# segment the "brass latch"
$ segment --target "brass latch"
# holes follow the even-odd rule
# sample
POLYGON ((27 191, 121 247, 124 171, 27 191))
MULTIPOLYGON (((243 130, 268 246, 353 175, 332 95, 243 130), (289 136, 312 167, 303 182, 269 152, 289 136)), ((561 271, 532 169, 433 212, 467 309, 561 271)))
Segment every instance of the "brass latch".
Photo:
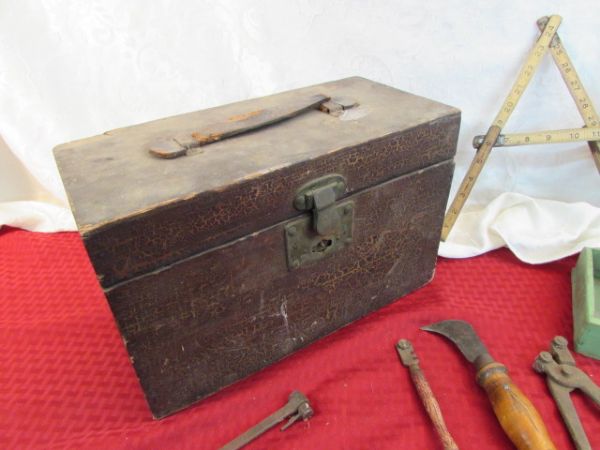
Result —
POLYGON ((339 227, 340 222, 333 206, 338 198, 342 196, 345 190, 345 179, 340 175, 333 174, 312 181, 301 187, 296 195, 294 202, 295 208, 302 211, 312 211, 313 217, 313 225, 314 229, 318 234, 323 235, 329 234, 335 231, 339 227))
POLYGON ((294 199, 295 208, 302 211, 310 211, 312 216, 299 218, 286 225, 286 241, 288 265, 290 269, 295 269, 308 262, 318 260, 348 245, 352 240, 352 231, 354 202, 350 200, 339 202, 338 199, 342 197, 346 190, 346 182, 342 175, 331 174, 312 181, 302 186, 298 191, 294 199))

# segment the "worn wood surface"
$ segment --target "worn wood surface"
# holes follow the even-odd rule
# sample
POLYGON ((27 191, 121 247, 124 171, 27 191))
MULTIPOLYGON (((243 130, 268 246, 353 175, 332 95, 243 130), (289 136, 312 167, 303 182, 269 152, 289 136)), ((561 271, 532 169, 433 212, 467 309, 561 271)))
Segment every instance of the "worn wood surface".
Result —
POLYGON ((342 80, 112 131, 107 134, 57 147, 55 154, 73 212, 102 285, 107 287, 240 237, 298 214, 291 204, 295 190, 305 182, 334 171, 347 177, 349 193, 453 157, 461 114, 456 109, 361 78, 342 80), (155 158, 148 153, 148 146, 158 138, 197 131, 205 125, 240 114, 272 107, 317 93, 355 99, 358 105, 337 117, 315 110, 273 126, 193 150, 202 152, 170 160, 155 158))
POLYGON ((290 272, 287 267, 284 238, 284 222, 225 245, 187 259, 167 268, 118 285, 107 290, 107 296, 154 415, 161 417, 180 409, 270 364, 428 282, 433 274, 443 214, 453 170, 453 162, 445 161, 425 170, 406 175, 351 196, 355 201, 355 226, 353 243, 342 251, 310 265, 290 272))
POLYGON ((433 274, 443 215, 452 176, 460 118, 459 110, 361 78, 351 78, 126 128, 58 147, 54 152, 84 242, 111 307, 154 416, 162 418, 270 364, 428 282, 433 274), (307 182, 335 173, 347 180, 341 201, 353 201, 353 239, 327 257, 292 270, 288 269, 284 231, 286 224, 305 215, 293 207, 296 190, 307 182), (147 151, 156 139, 191 134, 209 125, 241 117, 259 117, 258 111, 271 110, 317 94, 358 104, 335 114, 313 110, 282 122, 193 149, 175 159, 158 159, 147 151))
POLYGON ((459 116, 452 116, 413 128, 401 134, 383 138, 338 152, 268 173, 261 177, 228 186, 219 191, 208 191, 186 201, 151 211, 135 219, 116 223, 102 232, 84 236, 84 242, 103 285, 109 287, 115 283, 155 269, 300 214, 293 206, 293 198, 298 187, 311 180, 330 173, 340 173, 347 179, 349 192, 357 191, 400 174, 425 167, 435 162, 450 158, 455 147, 459 124, 459 116))
POLYGON ((206 125, 204 129, 190 134, 176 134, 164 137, 149 146, 148 151, 154 156, 169 159, 184 156, 196 148, 252 131, 295 117, 305 112, 316 109, 330 99, 322 95, 312 95, 305 97, 301 97, 292 103, 290 102, 271 109, 260 109, 232 116, 221 122, 206 125))

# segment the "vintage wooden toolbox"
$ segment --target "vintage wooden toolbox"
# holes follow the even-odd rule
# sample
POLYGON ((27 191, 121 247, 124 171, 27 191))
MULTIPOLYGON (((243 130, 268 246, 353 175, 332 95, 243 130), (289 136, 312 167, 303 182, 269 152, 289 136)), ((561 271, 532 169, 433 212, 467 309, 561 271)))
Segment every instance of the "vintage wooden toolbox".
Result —
POLYGON ((361 78, 350 78, 120 129, 57 147, 54 154, 83 240, 113 313, 154 416, 160 419, 274 362, 345 325, 427 283, 433 276, 443 215, 449 191, 460 118, 459 110, 361 78))

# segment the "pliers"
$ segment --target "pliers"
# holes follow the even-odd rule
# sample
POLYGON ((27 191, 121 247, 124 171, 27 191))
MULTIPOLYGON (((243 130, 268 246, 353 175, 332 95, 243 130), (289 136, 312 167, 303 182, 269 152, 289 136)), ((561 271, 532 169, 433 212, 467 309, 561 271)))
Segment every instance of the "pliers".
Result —
POLYGON ((568 348, 568 340, 561 336, 557 336, 551 341, 550 352, 543 351, 539 354, 534 363, 534 370, 540 373, 546 374, 547 383, 550 391, 556 403, 573 441, 578 450, 588 450, 592 449, 573 404, 570 394, 574 389, 579 389, 590 398, 596 405, 600 406, 600 389, 585 372, 576 367, 576 363, 568 348))

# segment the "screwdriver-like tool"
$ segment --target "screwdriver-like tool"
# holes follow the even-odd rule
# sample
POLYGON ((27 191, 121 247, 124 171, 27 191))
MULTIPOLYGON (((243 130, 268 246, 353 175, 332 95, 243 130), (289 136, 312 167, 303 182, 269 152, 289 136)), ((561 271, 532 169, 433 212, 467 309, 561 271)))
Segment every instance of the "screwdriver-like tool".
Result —
POLYGON ((299 419, 306 420, 313 416, 313 410, 306 396, 298 391, 293 391, 290 395, 287 404, 244 433, 225 445, 221 450, 238 450, 270 429, 289 417, 288 421, 281 429, 282 432, 299 419))
POLYGON ((454 342, 468 361, 474 364, 477 371, 476 379, 486 392, 494 410, 496 416, 505 432, 516 447, 520 450, 556 450, 540 415, 533 405, 518 387, 514 383, 509 376, 505 366, 495 361, 469 323, 459 320, 447 320, 422 327, 421 329, 441 334, 454 342))
POLYGON ((409 368, 411 378, 414 384, 426 410, 433 424, 443 446, 445 450, 459 450, 459 448, 449 432, 447 428, 439 405, 419 364, 419 361, 414 351, 412 344, 407 339, 402 339, 396 344, 396 348, 403 365, 409 368))

